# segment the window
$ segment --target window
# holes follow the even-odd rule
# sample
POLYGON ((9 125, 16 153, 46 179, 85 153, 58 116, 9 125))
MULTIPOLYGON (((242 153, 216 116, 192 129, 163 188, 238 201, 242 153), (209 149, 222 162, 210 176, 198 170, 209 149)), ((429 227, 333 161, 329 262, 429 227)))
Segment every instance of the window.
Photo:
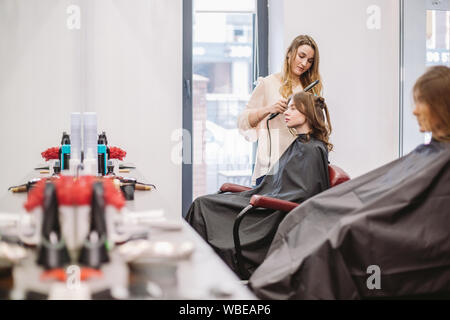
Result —
POLYGON ((221 184, 228 182, 250 185, 250 179, 252 172, 252 146, 240 135, 236 126, 238 114, 244 109, 252 91, 253 75, 252 71, 253 59, 253 28, 255 13, 254 0, 239 1, 239 7, 232 3, 227 5, 220 0, 207 2, 194 0, 193 29, 193 136, 193 198, 206 194, 217 192, 221 184))
POLYGON ((450 31, 450 11, 432 10, 427 10, 426 33, 426 66, 439 65, 450 65, 449 56, 450 49, 449 45, 450 31))
MULTIPOLYGON (((189 38, 191 47, 185 43, 184 66, 191 69, 192 89, 190 114, 185 115, 184 127, 192 134, 192 166, 183 166, 183 212, 187 211, 187 205, 198 196, 217 192, 221 185, 226 182, 231 182, 250 186, 254 157, 254 146, 238 133, 237 117, 246 106, 253 89, 256 77, 266 75, 267 65, 267 46, 261 45, 267 42, 267 32, 257 35, 257 25, 267 25, 267 1, 245 0, 232 0, 227 2, 220 0, 192 0, 190 8, 185 8, 184 18, 188 17, 187 12, 192 14, 192 33, 189 38), (265 8, 264 14, 256 15, 260 7, 265 8), (255 58, 257 50, 260 54, 265 51, 264 56, 255 58), (256 49, 255 43, 257 38, 260 48, 256 49)), ((185 90, 191 86, 185 84, 185 90)))

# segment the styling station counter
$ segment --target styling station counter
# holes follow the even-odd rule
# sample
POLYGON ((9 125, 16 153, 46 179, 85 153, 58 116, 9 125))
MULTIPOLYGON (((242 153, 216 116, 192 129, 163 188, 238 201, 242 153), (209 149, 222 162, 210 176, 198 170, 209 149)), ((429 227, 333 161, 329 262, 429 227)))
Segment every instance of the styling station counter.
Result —
MULTIPOLYGON (((94 243, 108 243, 103 253, 108 258, 101 260, 93 251, 92 241, 99 240, 91 235, 86 238, 87 231, 92 230, 94 212, 89 205, 75 209, 71 206, 61 207, 55 217, 60 217, 61 233, 69 252, 68 262, 52 268, 54 251, 60 243, 55 241, 55 247, 47 243, 53 249, 43 254, 43 235, 43 214, 35 211, 27 212, 24 207, 27 197, 27 192, 15 193, 9 191, 0 198, 0 299, 188 299, 201 300, 228 299, 251 300, 256 299, 252 293, 226 265, 207 243, 184 221, 178 212, 167 212, 168 199, 163 199, 156 188, 144 191, 132 186, 131 195, 132 200, 127 200, 120 210, 107 206, 103 214, 106 218, 108 240, 98 241, 94 243), (82 249, 74 249, 78 240, 82 249), (93 261, 102 262, 96 267, 93 261), (43 259, 47 259, 45 263, 37 263, 43 259)), ((126 169, 121 170, 119 174, 138 181, 146 181, 139 172, 131 165, 126 169)), ((35 178, 50 178, 49 172, 37 169, 30 173, 22 182, 30 181, 35 178)))

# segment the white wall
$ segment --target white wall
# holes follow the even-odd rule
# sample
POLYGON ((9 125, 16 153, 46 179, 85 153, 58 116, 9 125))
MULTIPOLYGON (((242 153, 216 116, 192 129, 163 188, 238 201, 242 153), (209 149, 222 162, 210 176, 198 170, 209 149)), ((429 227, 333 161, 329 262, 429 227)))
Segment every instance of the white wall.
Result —
POLYGON ((79 49, 80 37, 78 33, 70 31, 66 28, 66 7, 73 2, 64 0, 42 0, 37 1, 23 0, 0 0, 0 167, 2 171, 0 182, 0 195, 4 194, 9 186, 21 183, 23 178, 31 171, 36 164, 43 162, 40 153, 49 147, 60 145, 62 130, 70 131, 70 112, 80 108, 80 53, 79 49))
POLYGON ((106 131, 110 145, 121 147, 127 151, 126 161, 135 163, 148 181, 157 185, 159 193, 168 200, 168 210, 181 214, 181 166, 172 162, 171 154, 176 142, 171 141, 171 133, 182 126, 182 0, 133 0, 132 4, 126 0, 65 1, 57 0, 0 0, 0 106, 2 115, 0 119, 0 149, 2 153, 0 165, 4 170, 0 184, 0 190, 5 190, 9 185, 20 183, 25 174, 37 163, 41 161, 40 152, 51 146, 59 146, 62 130, 70 131, 70 111, 97 111, 99 120, 98 131, 106 131), (81 30, 69 31, 66 26, 67 15, 66 11, 68 4, 78 4, 81 8, 81 30))
MULTIPOLYGON (((399 103, 399 2, 392 0, 317 0, 313 1, 301 0, 274 0, 270 2, 269 17, 275 12, 282 10, 283 31, 280 35, 280 25, 277 19, 269 21, 270 39, 282 38, 284 42, 282 46, 272 40, 269 44, 269 56, 282 58, 287 47, 295 36, 302 34, 310 34, 318 43, 320 54, 320 69, 323 79, 324 95, 330 111, 333 128, 332 141, 336 150, 330 154, 330 161, 341 167, 354 177, 380 166, 398 157, 399 103), (370 30, 365 26, 369 16, 366 11, 370 5, 378 5, 381 10, 381 30, 370 30)), ((271 58, 270 72, 278 71, 281 65, 271 58)))

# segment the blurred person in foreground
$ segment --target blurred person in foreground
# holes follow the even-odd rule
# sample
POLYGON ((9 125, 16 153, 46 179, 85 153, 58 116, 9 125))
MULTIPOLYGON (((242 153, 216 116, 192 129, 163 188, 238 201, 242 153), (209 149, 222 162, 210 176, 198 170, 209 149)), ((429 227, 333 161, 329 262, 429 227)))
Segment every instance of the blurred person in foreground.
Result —
POLYGON ((450 82, 450 69, 445 66, 434 66, 418 79, 413 89, 415 108, 413 112, 417 119, 421 132, 432 132, 431 143, 420 145, 409 154, 364 175, 335 187, 311 198, 289 213, 280 225, 264 261, 255 271, 249 280, 249 285, 258 297, 265 299, 352 299, 441 295, 450 292, 450 82))

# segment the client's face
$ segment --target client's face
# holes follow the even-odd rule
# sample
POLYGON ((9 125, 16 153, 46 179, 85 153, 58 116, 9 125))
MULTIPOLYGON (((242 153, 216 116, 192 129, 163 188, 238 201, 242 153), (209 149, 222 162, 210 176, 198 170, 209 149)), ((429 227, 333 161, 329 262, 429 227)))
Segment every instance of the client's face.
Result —
POLYGON ((310 69, 314 61, 315 52, 313 48, 311 46, 307 45, 302 45, 297 49, 294 60, 290 60, 292 61, 291 68, 291 70, 294 75, 299 76, 305 72, 310 69))
POLYGON ((288 107, 284 113, 285 119, 286 124, 288 128, 295 128, 297 129, 302 127, 306 123, 306 119, 305 115, 298 111, 298 110, 293 102, 291 102, 288 107))
POLYGON ((413 113, 416 117, 418 122, 420 131, 423 132, 429 132, 431 131, 430 122, 429 124, 430 118, 429 106, 426 103, 415 100, 415 107, 413 111, 413 113))

